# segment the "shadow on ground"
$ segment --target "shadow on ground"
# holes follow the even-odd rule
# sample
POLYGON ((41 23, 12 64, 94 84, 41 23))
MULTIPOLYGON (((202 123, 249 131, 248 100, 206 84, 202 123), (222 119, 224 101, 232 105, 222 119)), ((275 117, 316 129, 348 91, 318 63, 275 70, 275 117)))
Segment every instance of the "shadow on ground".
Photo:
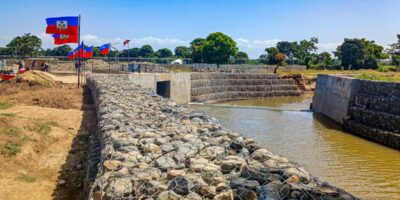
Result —
POLYGON ((94 133, 96 126, 96 117, 95 108, 91 94, 89 88, 84 87, 83 94, 83 99, 81 109, 83 113, 81 124, 77 134, 73 140, 65 163, 62 165, 60 175, 58 178, 58 183, 56 188, 53 192, 52 197, 56 200, 67 200, 84 199, 84 182, 86 174, 87 166, 87 160, 89 145, 89 138, 92 133, 94 133))

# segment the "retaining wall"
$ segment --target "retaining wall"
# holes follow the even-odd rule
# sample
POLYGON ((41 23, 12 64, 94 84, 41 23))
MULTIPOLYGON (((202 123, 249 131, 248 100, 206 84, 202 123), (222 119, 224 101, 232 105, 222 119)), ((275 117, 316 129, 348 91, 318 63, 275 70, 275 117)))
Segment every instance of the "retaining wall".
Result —
POLYGON ((215 199, 231 200, 237 199, 356 199, 342 190, 325 183, 321 183, 302 168, 290 162, 285 158, 275 155, 257 145, 255 141, 225 128, 214 119, 199 111, 192 111, 169 100, 156 95, 149 89, 144 89, 132 84, 126 76, 91 75, 87 80, 87 84, 91 91, 97 109, 98 125, 98 131, 91 139, 91 150, 89 156, 88 182, 86 188, 88 199, 215 199))
POLYGON ((356 134, 368 139, 396 149, 400 149, 400 83, 395 83, 375 81, 359 80, 357 82, 357 89, 355 93, 354 100, 349 109, 349 116, 344 121, 344 128, 356 134))
POLYGON ((265 97, 284 96, 299 96, 301 93, 294 79, 280 79, 277 75, 271 74, 247 74, 225 73, 191 73, 191 102, 218 102, 234 100, 249 99, 265 97))
POLYGON ((316 88, 312 107, 314 111, 321 113, 339 123, 347 130, 354 134, 393 148, 400 149, 400 83, 362 80, 346 77, 327 75, 318 75, 316 88))

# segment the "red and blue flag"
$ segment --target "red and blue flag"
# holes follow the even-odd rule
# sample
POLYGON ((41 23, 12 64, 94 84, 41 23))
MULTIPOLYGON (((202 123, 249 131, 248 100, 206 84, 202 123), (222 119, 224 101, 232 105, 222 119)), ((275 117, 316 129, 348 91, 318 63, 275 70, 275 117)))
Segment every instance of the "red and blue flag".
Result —
POLYGON ((105 44, 101 46, 100 47, 99 49, 101 54, 103 55, 107 55, 109 53, 111 45, 109 44, 111 43, 106 43, 108 44, 105 44))
POLYGON ((75 57, 75 52, 69 52, 68 56, 68 60, 73 60, 75 57))
POLYGON ((53 34, 58 34, 73 35, 77 35, 79 30, 79 17, 77 16, 71 16, 69 17, 61 17, 47 18, 46 21, 47 24, 46 33, 53 34))
POLYGON ((85 48, 85 53, 84 57, 87 58, 92 58, 93 56, 93 46, 92 46, 85 48))
POLYGON ((83 42, 76 48, 75 48, 73 52, 74 52, 74 56, 80 58, 78 57, 83 58, 84 56, 84 46, 83 42))
POLYGON ((69 43, 78 43, 78 36, 74 34, 72 35, 57 34, 53 34, 54 42, 55 45, 59 45, 69 43))

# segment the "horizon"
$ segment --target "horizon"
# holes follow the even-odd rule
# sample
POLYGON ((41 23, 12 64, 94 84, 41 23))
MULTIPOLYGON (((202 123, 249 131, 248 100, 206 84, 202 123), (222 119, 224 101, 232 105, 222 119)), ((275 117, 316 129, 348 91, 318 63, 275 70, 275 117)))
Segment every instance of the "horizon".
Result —
MULTIPOLYGON (((314 0, 302 1, 271 1, 267 2, 258 0, 246 1, 202 1, 198 0, 187 2, 177 0, 165 1, 158 0, 150 1, 86 1, 79 4, 77 0, 62 2, 58 0, 34 2, 23 0, 19 1, 3 1, 0 10, 1 15, 0 22, 5 27, 0 36, 0 46, 5 46, 12 38, 28 33, 36 35, 42 39, 42 45, 44 49, 57 47, 52 42, 51 35, 45 34, 45 17, 82 15, 81 38, 86 44, 97 46, 108 42, 117 43, 116 48, 120 50, 124 49, 122 42, 126 39, 131 40, 130 48, 139 47, 145 44, 150 44, 156 50, 162 48, 168 48, 173 51, 176 46, 189 46, 192 40, 199 37, 204 38, 212 32, 223 32, 235 40, 240 51, 244 51, 253 59, 264 53, 264 48, 273 46, 279 41, 297 41, 314 37, 319 37, 318 52, 326 51, 330 53, 346 38, 365 38, 385 47, 397 41, 396 34, 400 33, 400 23, 395 22, 400 16, 396 9, 400 6, 400 1, 388 0, 380 1, 374 0, 360 1, 362 0, 348 1, 322 2, 314 0), (108 10, 109 15, 105 14, 104 10, 108 10)), ((71 47, 77 46, 72 43, 71 47)))

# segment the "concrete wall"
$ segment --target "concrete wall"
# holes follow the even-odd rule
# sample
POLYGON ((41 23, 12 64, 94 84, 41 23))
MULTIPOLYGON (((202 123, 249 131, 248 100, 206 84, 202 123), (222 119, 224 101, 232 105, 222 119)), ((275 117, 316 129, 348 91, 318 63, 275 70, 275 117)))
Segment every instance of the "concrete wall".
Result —
POLYGON ((352 78, 336 76, 318 74, 315 92, 313 99, 313 103, 312 107, 314 112, 323 114, 330 118, 338 123, 343 124, 343 120, 348 114, 350 104, 354 101, 354 97, 356 90, 357 80, 352 78))
POLYGON ((394 148, 400 149, 400 83, 395 83, 375 81, 361 80, 344 77, 328 75, 318 75, 316 88, 313 101, 313 108, 314 112, 321 113, 339 123, 343 125, 343 128, 354 134, 375 142, 394 148))

